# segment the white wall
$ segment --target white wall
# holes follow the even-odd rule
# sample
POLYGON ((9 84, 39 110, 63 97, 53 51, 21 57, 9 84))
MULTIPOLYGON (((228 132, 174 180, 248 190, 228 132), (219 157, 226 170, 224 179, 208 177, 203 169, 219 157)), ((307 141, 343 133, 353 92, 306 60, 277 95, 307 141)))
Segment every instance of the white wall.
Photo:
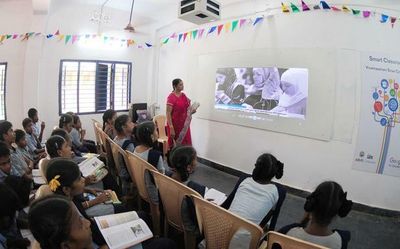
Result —
MULTIPOLYGON (((398 43, 400 36, 400 24, 392 29, 389 24, 384 25, 375 20, 364 20, 348 14, 319 11, 287 15, 281 14, 266 19, 260 26, 227 34, 223 31, 222 36, 178 44, 172 42, 159 48, 154 60, 156 73, 152 81, 158 92, 153 96, 162 107, 161 112, 165 112, 166 97, 171 91, 171 80, 177 76, 185 81, 185 90, 190 97, 195 95, 192 84, 207 84, 196 80, 196 70, 197 60, 200 55, 223 52, 230 52, 249 49, 306 49, 315 48, 335 51, 334 55, 336 75, 335 84, 334 125, 333 123, 331 140, 327 142, 296 136, 216 122, 204 119, 194 118, 191 126, 194 145, 200 156, 245 172, 251 172, 257 156, 264 152, 271 152, 285 163, 285 172, 281 182, 294 187, 311 191, 321 182, 328 179, 338 181, 353 200, 363 204, 395 210, 400 210, 400 178, 373 174, 352 170, 352 163, 359 119, 360 75, 359 55, 363 51, 373 51, 396 54, 400 54, 398 43)), ((228 6, 224 10, 224 18, 236 18, 266 7, 259 1, 250 1, 228 6)), ((198 27, 182 22, 176 22, 157 31, 159 39, 174 32, 184 32, 198 27)), ((324 82, 310 82, 310 88, 314 84, 324 84, 324 82)), ((280 2, 273 1, 271 6, 279 6, 280 2)), ((397 16, 399 12, 391 12, 397 16)))

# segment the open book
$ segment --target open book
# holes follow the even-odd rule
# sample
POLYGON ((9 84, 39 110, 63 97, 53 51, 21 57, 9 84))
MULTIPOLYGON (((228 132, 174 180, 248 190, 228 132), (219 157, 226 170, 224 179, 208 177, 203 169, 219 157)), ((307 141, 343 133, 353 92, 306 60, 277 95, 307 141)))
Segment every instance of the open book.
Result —
POLYGON ((143 220, 139 218, 136 212, 132 211, 133 212, 128 212, 116 214, 97 217, 94 218, 107 244, 110 249, 121 249, 128 248, 148 239, 154 237, 151 231, 147 225, 143 220))
POLYGON ((209 200, 209 201, 218 205, 220 205, 226 200, 227 196, 223 193, 215 189, 211 188, 205 193, 204 198, 204 199, 209 200))
POLYGON ((97 182, 103 179, 108 173, 107 169, 103 167, 106 165, 100 160, 96 157, 91 157, 80 163, 78 164, 79 168, 85 178, 86 177, 92 175, 96 176, 96 180, 97 182))

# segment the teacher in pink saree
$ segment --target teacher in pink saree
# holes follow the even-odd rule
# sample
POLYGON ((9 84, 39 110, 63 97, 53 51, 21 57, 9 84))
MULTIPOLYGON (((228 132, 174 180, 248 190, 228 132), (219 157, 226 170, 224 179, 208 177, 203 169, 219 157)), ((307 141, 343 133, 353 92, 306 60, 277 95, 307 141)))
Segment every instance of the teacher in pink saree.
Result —
POLYGON ((167 99, 166 114, 167 118, 168 128, 169 145, 171 148, 177 145, 192 145, 190 127, 191 118, 193 113, 195 113, 198 106, 198 104, 191 106, 191 100, 183 93, 184 85, 182 79, 175 79, 172 81, 173 91, 169 95, 167 99))

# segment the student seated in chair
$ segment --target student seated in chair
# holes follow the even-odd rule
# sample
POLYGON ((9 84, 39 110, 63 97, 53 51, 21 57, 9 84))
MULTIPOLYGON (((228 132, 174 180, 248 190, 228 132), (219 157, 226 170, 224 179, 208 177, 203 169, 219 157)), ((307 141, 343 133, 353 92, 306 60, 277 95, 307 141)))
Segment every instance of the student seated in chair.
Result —
POLYGON ((45 127, 45 122, 43 122, 43 121, 39 123, 39 119, 38 112, 35 108, 30 108, 28 111, 28 117, 32 120, 33 124, 32 129, 33 129, 33 133, 39 140, 42 144, 43 133, 46 126, 45 127))
POLYGON ((102 130, 112 139, 114 139, 116 135, 116 132, 114 128, 114 123, 117 117, 117 113, 115 110, 109 109, 104 112, 102 117, 103 123, 103 125, 102 130))
POLYGON ((347 199, 347 194, 338 183, 331 181, 327 181, 320 184, 313 193, 312 193, 306 198, 306 202, 304 206, 305 214, 303 220, 299 223, 291 224, 280 229, 279 232, 313 243, 334 249, 345 249, 350 239, 350 231, 332 230, 330 227, 331 222, 336 216, 345 217, 350 211, 352 207, 352 201, 347 199))
POLYGON ((48 155, 44 152, 40 153, 41 154, 36 154, 29 149, 27 144, 26 133, 22 130, 17 129, 16 131, 15 129, 15 143, 17 146, 16 151, 23 157, 32 161, 33 161, 35 166, 37 165, 41 158, 44 158, 48 155))
POLYGON ((10 151, 7 146, 4 142, 0 142, 0 183, 4 182, 4 181, 8 175, 9 176, 11 172, 11 171, 10 151))
POLYGON ((35 154, 39 156, 44 153, 45 153, 45 149, 42 146, 40 141, 37 136, 33 133, 33 123, 31 119, 29 118, 25 118, 22 123, 23 128, 26 134, 27 148, 30 152, 35 154))
POLYGON ((72 115, 73 119, 73 126, 71 131, 69 134, 71 137, 72 144, 81 152, 84 153, 88 153, 88 152, 92 153, 96 153, 97 149, 94 141, 89 140, 85 140, 86 130, 82 129, 82 124, 79 116, 75 114, 72 115))
MULTIPOLYGON (((90 227, 94 242, 100 246, 105 246, 106 243, 96 224, 87 214, 80 201, 75 198, 84 192, 84 180, 81 176, 78 166, 73 161, 62 159, 57 159, 50 162, 46 177, 49 183, 49 186, 55 194, 64 196, 74 203, 75 207, 71 205, 71 209, 78 210, 80 219, 86 219, 90 221, 90 225, 86 221, 85 224, 86 228, 90 227)), ((150 248, 174 248, 174 243, 167 239, 151 239, 142 243, 143 249, 150 248)), ((30 217, 33 217, 32 209, 30 212, 30 217)), ((141 217, 142 213, 138 212, 139 217, 141 217)), ((33 222, 31 224, 32 227, 33 222)))

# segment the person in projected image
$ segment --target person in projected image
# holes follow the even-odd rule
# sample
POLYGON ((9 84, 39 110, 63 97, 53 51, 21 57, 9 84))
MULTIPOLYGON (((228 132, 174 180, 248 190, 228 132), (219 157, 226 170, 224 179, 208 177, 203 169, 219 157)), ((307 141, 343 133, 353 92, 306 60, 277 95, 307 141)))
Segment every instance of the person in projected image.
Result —
POLYGON ((280 82, 278 69, 275 66, 270 68, 253 68, 253 78, 254 82, 253 89, 251 95, 247 96, 245 100, 245 104, 249 105, 255 109, 270 110, 276 106, 277 106, 278 100, 280 96, 282 91, 279 87, 280 82))
POLYGON ((231 68, 223 68, 217 70, 216 79, 216 86, 215 103, 218 104, 241 105, 243 102, 245 96, 244 92, 245 92, 242 82, 237 80, 237 76, 235 70, 231 68))
POLYGON ((280 86, 283 92, 282 96, 279 99, 279 104, 270 112, 304 115, 306 114, 306 109, 308 89, 308 69, 290 68, 283 73, 281 77, 281 82, 280 86))

